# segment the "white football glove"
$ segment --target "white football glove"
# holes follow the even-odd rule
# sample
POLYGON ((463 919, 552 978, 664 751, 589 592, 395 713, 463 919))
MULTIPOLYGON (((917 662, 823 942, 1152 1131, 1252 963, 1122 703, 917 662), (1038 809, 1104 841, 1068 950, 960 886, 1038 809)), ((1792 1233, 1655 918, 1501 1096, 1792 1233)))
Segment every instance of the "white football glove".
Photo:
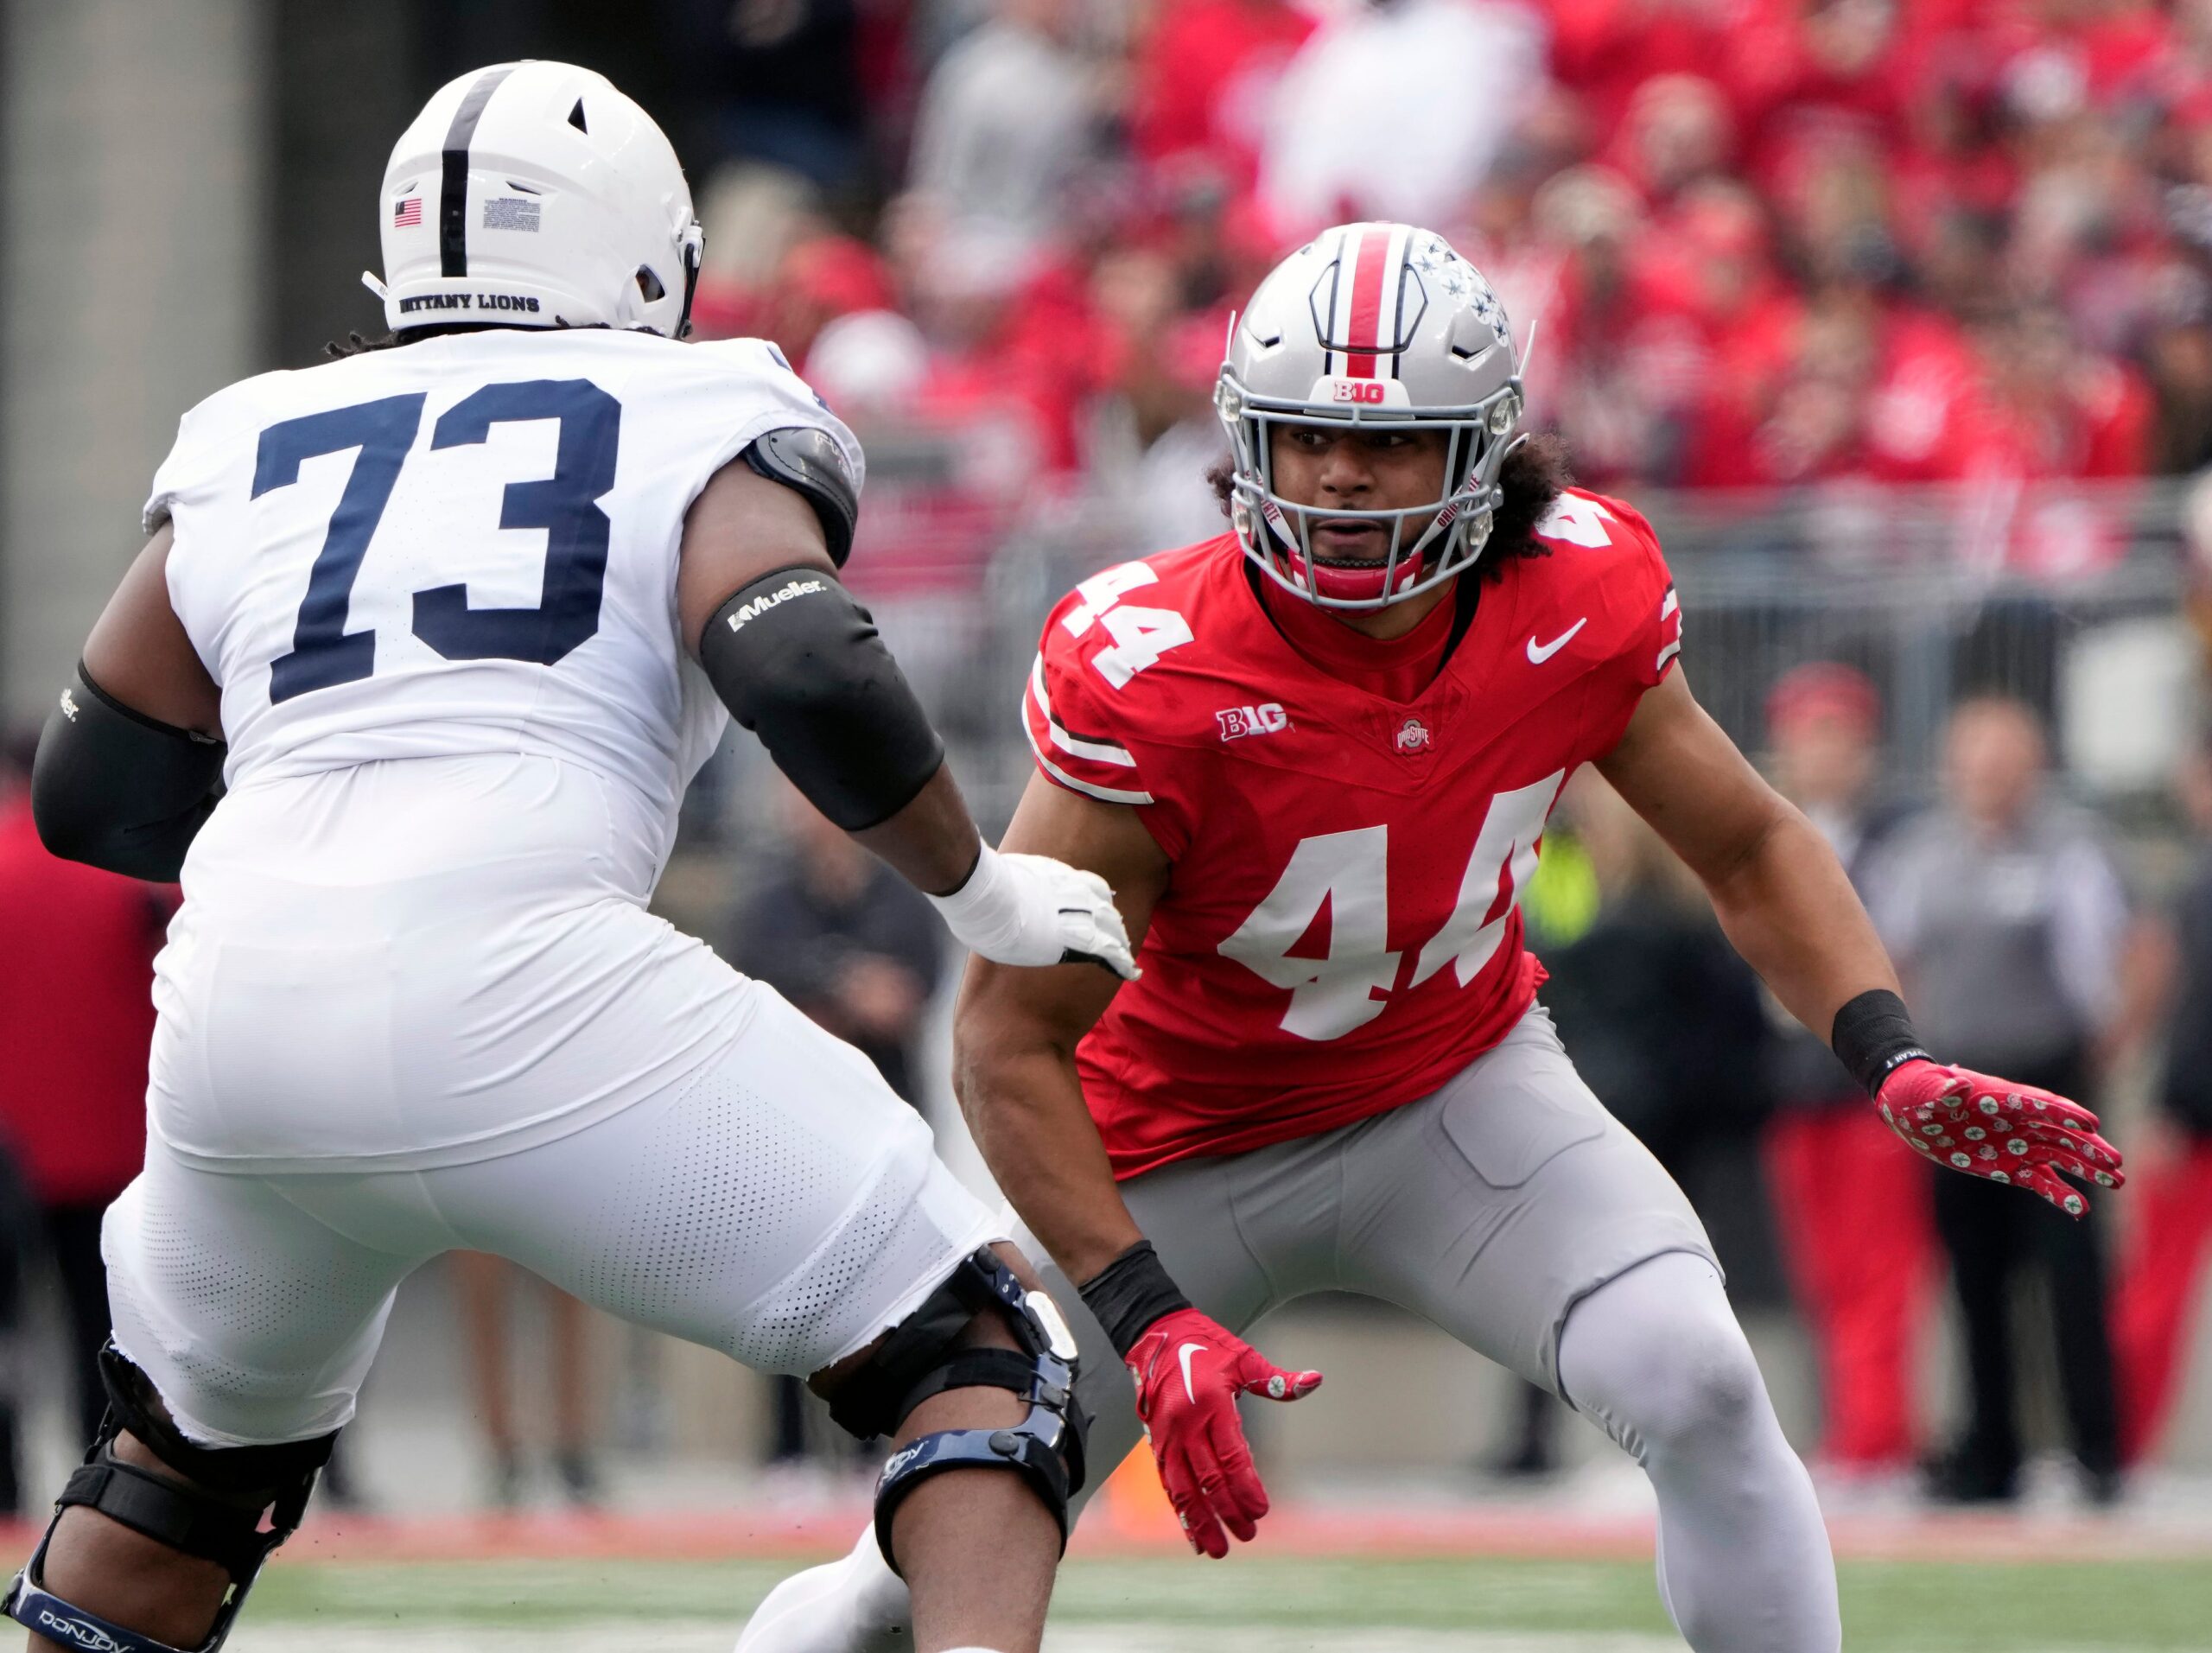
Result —
POLYGON ((1016 853, 1001 855, 986 844, 967 882, 950 894, 929 897, 959 943, 995 963, 1020 966, 1046 966, 1069 963, 1096 963, 1128 981, 1138 976, 1126 931, 1108 884, 1097 875, 1046 856, 1016 853))

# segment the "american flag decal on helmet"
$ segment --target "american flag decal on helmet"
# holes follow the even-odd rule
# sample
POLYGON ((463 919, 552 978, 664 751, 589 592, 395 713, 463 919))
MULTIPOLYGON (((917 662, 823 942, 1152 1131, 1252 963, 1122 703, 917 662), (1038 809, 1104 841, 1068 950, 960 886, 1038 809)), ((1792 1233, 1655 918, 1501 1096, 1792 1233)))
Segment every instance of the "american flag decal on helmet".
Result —
POLYGON ((394 227, 418 227, 423 222, 423 198, 419 194, 408 197, 396 203, 393 208, 392 220, 394 227))

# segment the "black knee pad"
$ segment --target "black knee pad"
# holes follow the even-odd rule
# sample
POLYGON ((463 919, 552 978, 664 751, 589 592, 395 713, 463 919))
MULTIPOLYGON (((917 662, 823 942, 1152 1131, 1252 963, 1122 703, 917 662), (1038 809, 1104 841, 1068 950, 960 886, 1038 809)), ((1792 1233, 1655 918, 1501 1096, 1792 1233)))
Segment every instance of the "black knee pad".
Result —
POLYGON ((1008 1428, 939 1431, 918 1438, 892 1455, 878 1480, 874 1521, 879 1547, 894 1574, 899 1570, 891 1546, 892 1521, 899 1506, 921 1483, 948 1470, 988 1467, 1021 1474, 1051 1512, 1059 1529, 1064 1550, 1069 1529, 1068 1500, 1084 1485, 1086 1419, 1073 1393, 1077 1364, 1072 1337, 1050 1298, 1027 1290, 988 1247, 972 1254, 914 1314, 895 1329, 874 1357, 843 1385, 831 1404, 833 1419, 861 1439, 891 1434, 925 1400, 952 1388, 997 1386, 1029 1402, 1028 1416, 1008 1428), (955 1340, 975 1315, 995 1309, 1014 1332, 1021 1349, 954 1347, 955 1340))
MULTIPOLYGON (((111 1344, 100 1354, 100 1369, 111 1402, 99 1434, 56 1502, 56 1517, 73 1504, 88 1507, 181 1553, 214 1561, 229 1571, 233 1584, 207 1640, 194 1653, 213 1653, 226 1640, 239 1607, 267 1557, 297 1529, 318 1473, 335 1445, 336 1433, 311 1440, 265 1446, 211 1448, 188 1441, 167 1416, 149 1379, 111 1344), (161 1462, 192 1483, 186 1485, 116 1458, 112 1443, 126 1431, 143 1443, 161 1462)), ((37 1551, 0 1602, 0 1612, 52 1641, 114 1653, 177 1653, 176 1650, 69 1604, 43 1589, 43 1562, 54 1531, 51 1524, 37 1551)))
POLYGON ((127 1431, 143 1441, 162 1462, 188 1479, 229 1497, 246 1498, 270 1492, 259 1507, 283 1500, 284 1493, 296 1489, 302 1507, 315 1479, 333 1453, 337 1434, 270 1446, 213 1448, 188 1441, 168 1417, 149 1378, 111 1342, 99 1353, 99 1370, 109 1402, 111 1422, 103 1430, 111 1440, 116 1432, 127 1431))

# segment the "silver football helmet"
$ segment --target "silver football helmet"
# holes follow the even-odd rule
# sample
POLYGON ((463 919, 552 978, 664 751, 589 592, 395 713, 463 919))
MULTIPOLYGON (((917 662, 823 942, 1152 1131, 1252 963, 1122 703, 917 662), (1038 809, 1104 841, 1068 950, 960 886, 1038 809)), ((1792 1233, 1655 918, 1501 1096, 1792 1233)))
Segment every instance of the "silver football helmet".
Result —
POLYGON ((1486 279, 1436 233, 1402 224, 1359 223, 1329 229, 1284 260, 1264 279, 1232 327, 1214 402, 1233 444, 1230 520, 1244 551, 1281 586, 1325 608, 1379 608, 1432 588, 1473 565, 1487 544, 1499 498, 1498 478, 1524 410, 1522 388, 1508 317, 1486 279), (1436 500, 1397 510, 1351 510, 1294 503, 1274 490, 1272 436, 1275 425, 1408 424, 1447 433, 1444 493, 1436 500), (1317 557, 1310 537, 1317 521, 1373 520, 1389 531, 1389 552, 1381 561, 1317 557))

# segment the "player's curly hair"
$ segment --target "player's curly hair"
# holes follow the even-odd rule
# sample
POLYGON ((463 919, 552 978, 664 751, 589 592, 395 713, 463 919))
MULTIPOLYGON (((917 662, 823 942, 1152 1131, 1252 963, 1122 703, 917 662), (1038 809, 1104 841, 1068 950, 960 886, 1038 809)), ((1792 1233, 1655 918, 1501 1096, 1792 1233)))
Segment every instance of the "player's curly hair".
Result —
MULTIPOLYGON (((1476 567, 1485 579, 1498 579, 1507 558, 1548 556, 1550 549, 1534 537, 1533 530, 1573 480, 1567 448, 1563 439, 1554 433, 1536 433, 1517 444, 1506 456, 1498 478, 1503 499, 1494 518, 1491 539, 1476 567)), ((1224 456, 1205 473, 1225 518, 1229 514, 1234 474, 1233 461, 1224 456)))

